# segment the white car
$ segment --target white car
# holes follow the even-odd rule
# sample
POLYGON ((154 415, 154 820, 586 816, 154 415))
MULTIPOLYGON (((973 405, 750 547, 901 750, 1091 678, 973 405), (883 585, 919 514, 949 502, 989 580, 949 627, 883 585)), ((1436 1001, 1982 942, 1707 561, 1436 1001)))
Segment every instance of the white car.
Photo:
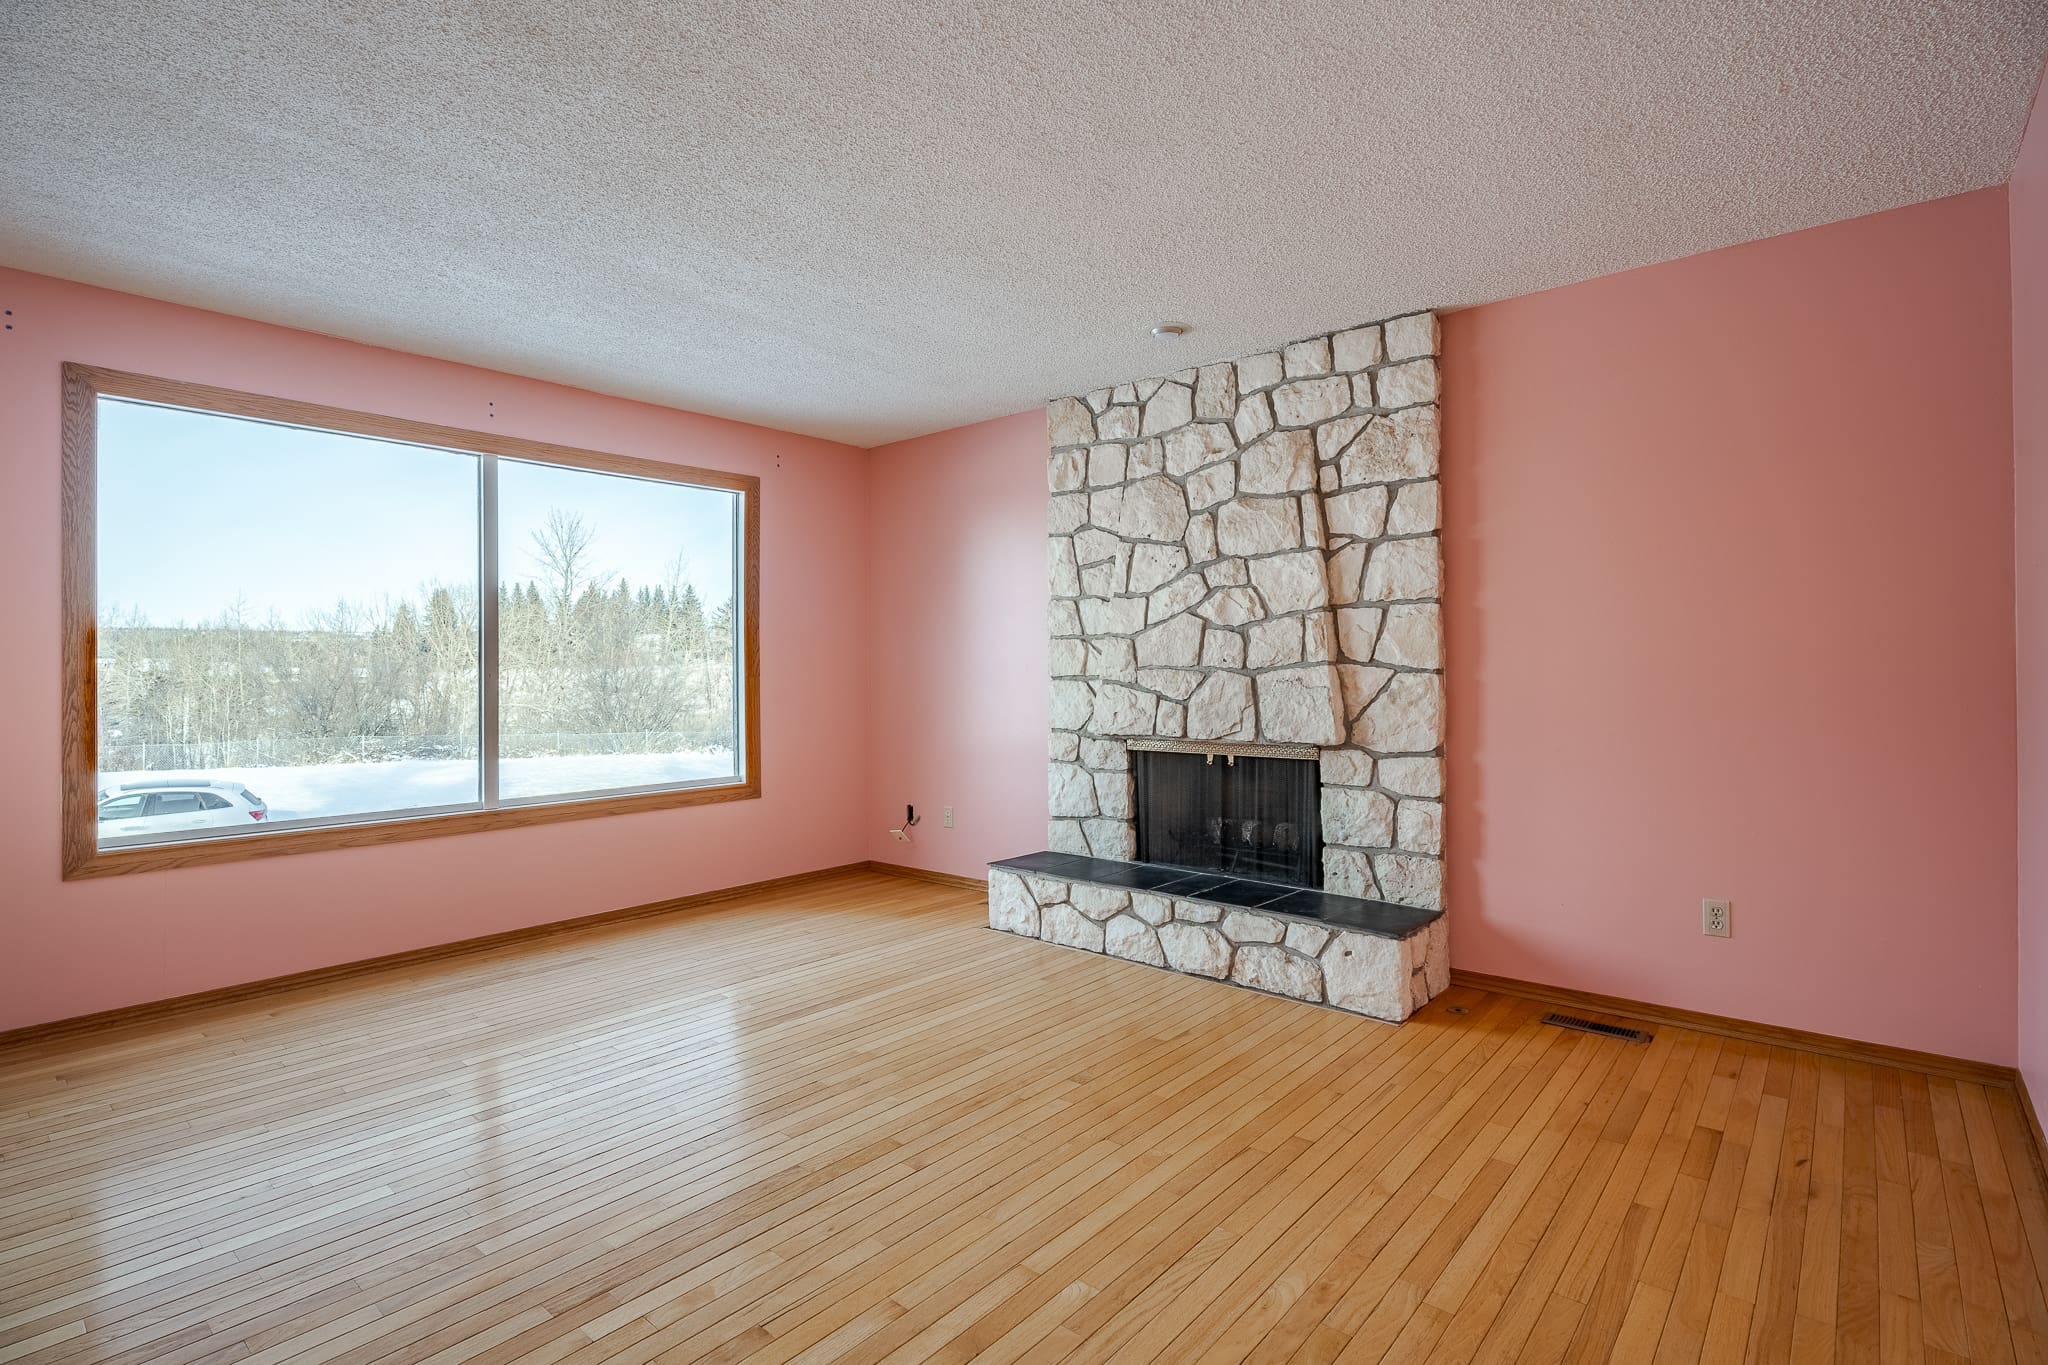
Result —
POLYGON ((167 779, 127 783, 98 792, 98 828, 102 840, 229 826, 246 826, 269 819, 268 805, 241 783, 200 779, 167 779))

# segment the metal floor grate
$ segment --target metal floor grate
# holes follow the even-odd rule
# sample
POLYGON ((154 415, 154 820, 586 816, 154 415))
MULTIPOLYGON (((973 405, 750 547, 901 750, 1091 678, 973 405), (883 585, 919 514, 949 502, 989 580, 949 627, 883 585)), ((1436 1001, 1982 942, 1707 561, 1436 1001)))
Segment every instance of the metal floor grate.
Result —
POLYGON ((1653 1035, 1642 1030, 1598 1022, 1578 1017, 1553 1012, 1545 1015, 1542 1022, 1547 1025, 1613 1038, 1632 1043, 1648 1043, 1653 1035))

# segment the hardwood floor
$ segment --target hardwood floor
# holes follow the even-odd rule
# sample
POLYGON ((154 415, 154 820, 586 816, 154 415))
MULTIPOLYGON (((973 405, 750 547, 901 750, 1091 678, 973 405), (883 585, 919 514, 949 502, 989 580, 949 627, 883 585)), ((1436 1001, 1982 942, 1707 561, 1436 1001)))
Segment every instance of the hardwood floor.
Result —
POLYGON ((1663 1027, 1643 1046, 1544 1027, 1539 1004, 1457 987, 1402 1028, 987 931, 970 893, 881 875, 858 874, 684 914, 621 924, 274 995, 127 1029, 0 1050, 0 1361, 188 1362, 1091 1361, 2048 1361, 2048 1212, 2024 1121, 2009 1090, 1663 1027))

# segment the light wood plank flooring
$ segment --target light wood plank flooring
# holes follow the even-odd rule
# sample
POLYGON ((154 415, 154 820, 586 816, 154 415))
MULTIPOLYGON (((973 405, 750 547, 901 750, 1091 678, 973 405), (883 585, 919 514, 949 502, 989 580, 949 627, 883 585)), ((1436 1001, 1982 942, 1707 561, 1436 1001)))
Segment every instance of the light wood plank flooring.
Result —
POLYGON ((1665 1028, 1645 1047, 1540 1026, 1541 1005, 1456 988, 1403 1028, 988 932, 971 893, 872 874, 854 874, 700 911, 574 933, 0 1054, 0 1361, 64 1362, 955 1361, 2040 1361, 2048 1358, 2048 1211, 2013 1096, 2003 1090, 1665 1028))

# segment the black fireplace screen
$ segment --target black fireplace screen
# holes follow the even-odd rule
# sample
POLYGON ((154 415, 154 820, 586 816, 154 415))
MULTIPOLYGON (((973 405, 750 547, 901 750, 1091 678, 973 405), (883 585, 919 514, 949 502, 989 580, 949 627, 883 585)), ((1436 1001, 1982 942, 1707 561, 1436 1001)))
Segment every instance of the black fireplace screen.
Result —
POLYGON ((1138 860, 1312 887, 1321 886, 1320 769, 1315 760, 1134 751, 1138 860))

